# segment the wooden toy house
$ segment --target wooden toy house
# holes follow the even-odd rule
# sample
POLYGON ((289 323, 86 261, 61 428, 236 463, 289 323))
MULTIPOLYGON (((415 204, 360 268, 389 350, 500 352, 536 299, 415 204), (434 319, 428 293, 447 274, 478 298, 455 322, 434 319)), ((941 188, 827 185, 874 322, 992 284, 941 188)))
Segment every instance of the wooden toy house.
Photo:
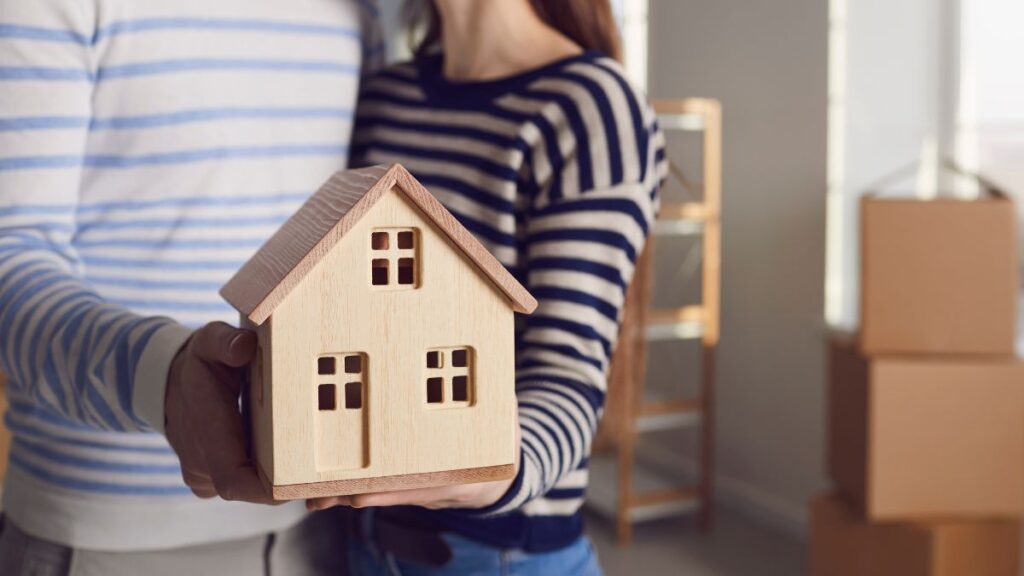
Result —
POLYGON ((514 312, 531 313, 537 304, 532 295, 420 184, 400 165, 337 172, 225 285, 220 294, 243 315, 243 324, 258 332, 259 346, 246 403, 251 414, 253 459, 275 499, 339 495, 495 480, 514 475, 517 404, 514 389, 514 312))

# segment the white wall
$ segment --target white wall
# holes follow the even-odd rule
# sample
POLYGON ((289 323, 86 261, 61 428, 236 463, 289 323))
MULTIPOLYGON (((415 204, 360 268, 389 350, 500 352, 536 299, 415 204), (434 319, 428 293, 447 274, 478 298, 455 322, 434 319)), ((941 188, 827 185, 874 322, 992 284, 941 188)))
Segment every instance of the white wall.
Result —
POLYGON ((827 4, 819 0, 774 0, 766 3, 743 0, 651 0, 649 85, 652 97, 710 96, 723 102, 723 321, 718 370, 717 405, 717 456, 718 488, 721 501, 795 532, 803 530, 807 499, 825 487, 823 475, 824 402, 823 393, 823 296, 826 186, 827 4))

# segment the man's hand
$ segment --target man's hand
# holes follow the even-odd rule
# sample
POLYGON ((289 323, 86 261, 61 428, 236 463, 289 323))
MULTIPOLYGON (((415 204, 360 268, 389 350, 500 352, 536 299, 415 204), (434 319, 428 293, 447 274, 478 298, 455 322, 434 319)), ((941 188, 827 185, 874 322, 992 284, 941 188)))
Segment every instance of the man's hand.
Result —
MULTIPOLYGON (((510 488, 514 481, 514 477, 505 480, 439 487, 346 496, 316 498, 307 500, 307 509, 311 511, 320 510, 340 505, 356 508, 408 505, 419 506, 431 509, 458 508, 484 508, 497 502, 510 488)), ((521 465, 519 461, 521 433, 517 420, 515 438, 516 470, 521 465)))
POLYGON ((245 369, 254 357, 257 345, 255 333, 234 328, 220 321, 208 324, 195 332, 173 360, 168 376, 165 406, 167 440, 179 457, 185 482, 198 497, 205 498, 219 496, 223 499, 267 503, 273 502, 259 481, 254 465, 247 456, 244 428, 239 406, 240 391, 245 379, 245 369))

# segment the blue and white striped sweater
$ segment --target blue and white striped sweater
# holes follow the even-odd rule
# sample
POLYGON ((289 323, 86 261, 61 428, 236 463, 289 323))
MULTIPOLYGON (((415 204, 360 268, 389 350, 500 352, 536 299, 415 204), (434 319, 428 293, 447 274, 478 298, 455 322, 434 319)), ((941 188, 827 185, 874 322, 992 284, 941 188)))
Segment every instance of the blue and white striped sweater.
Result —
POLYGON ((626 81, 615 61, 589 52, 509 79, 463 83, 445 81, 440 56, 388 68, 368 80, 361 94, 352 155, 353 165, 401 162, 526 285, 540 303, 536 313, 521 320, 517 335, 517 394, 522 435, 522 466, 511 490, 495 505, 480 511, 410 511, 429 522, 499 546, 537 551, 561 547, 580 535, 580 510, 587 481, 587 459, 604 400, 606 373, 618 331, 618 322, 625 291, 657 208, 657 191, 666 173, 663 138, 650 107, 626 81))
POLYGON ((236 321, 236 314, 217 296, 217 289, 325 178, 344 165, 361 68, 382 54, 372 3, 349 0, 183 0, 168 4, 159 0, 0 0, 0 368, 10 376, 8 425, 15 437, 4 495, 4 511, 27 532, 72 545, 109 550, 171 547, 241 537, 286 526, 301 517, 301 507, 271 508, 197 500, 182 483, 177 462, 161 436, 150 431, 162 427, 162 379, 171 356, 191 328, 216 319, 236 321))

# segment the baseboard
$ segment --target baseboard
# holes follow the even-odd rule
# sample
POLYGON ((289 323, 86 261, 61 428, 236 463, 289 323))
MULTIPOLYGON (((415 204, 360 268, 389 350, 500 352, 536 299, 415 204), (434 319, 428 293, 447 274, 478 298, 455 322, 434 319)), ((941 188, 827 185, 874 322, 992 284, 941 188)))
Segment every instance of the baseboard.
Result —
MULTIPOLYGON (((714 479, 715 502, 721 507, 758 525, 803 541, 807 540, 808 528, 807 503, 795 503, 738 478, 718 473, 714 479)), ((645 463, 674 474, 680 474, 686 477, 696 477, 697 464, 693 459, 680 456, 674 447, 664 446, 651 442, 644 446, 642 457, 639 453, 638 459, 642 458, 645 463)))

